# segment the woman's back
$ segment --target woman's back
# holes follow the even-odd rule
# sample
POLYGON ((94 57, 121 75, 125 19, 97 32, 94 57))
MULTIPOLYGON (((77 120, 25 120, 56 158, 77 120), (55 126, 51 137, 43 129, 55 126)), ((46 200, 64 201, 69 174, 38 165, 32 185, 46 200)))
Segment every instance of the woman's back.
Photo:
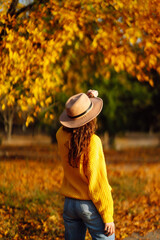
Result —
POLYGON ((101 140, 95 133, 96 125, 96 117, 102 109, 103 103, 102 99, 97 97, 97 91, 91 91, 89 96, 83 93, 77 94, 68 99, 65 108, 60 117, 61 126, 56 135, 58 144, 59 154, 60 154, 64 170, 64 177, 61 191, 65 198, 64 210, 63 215, 65 226, 65 240, 84 240, 85 238, 86 229, 88 228, 93 239, 114 239, 114 234, 113 211, 113 202, 111 192, 111 188, 108 182, 105 160, 101 140), (91 94, 96 92, 96 97, 91 94), (113 235, 109 237, 105 234, 113 235))

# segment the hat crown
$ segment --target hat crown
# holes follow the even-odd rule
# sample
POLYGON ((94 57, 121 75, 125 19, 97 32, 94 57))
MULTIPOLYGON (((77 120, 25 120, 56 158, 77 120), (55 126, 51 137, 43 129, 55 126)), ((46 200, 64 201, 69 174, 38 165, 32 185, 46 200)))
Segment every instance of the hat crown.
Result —
POLYGON ((78 94, 77 94, 69 98, 65 105, 67 114, 70 117, 75 117, 80 115, 84 113, 90 108, 91 102, 90 98, 84 93, 80 93, 78 94))

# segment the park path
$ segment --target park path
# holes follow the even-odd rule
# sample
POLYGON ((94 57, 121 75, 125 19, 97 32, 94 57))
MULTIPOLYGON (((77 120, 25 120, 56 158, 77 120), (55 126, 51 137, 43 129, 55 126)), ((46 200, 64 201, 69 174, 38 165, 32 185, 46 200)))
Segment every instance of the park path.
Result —
POLYGON ((160 229, 157 230, 152 232, 150 232, 144 236, 143 237, 136 233, 134 233, 129 237, 128 237, 123 240, 160 240, 160 229))

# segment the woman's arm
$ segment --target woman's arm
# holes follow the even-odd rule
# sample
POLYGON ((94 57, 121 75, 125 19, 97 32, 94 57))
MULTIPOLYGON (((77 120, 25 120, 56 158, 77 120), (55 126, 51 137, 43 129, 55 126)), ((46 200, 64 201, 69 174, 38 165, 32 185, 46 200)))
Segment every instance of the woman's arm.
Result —
POLYGON ((101 216, 104 223, 109 223, 113 222, 113 201, 111 193, 111 188, 108 181, 105 160, 103 152, 102 144, 100 138, 96 135, 92 135, 88 151, 88 158, 87 169, 86 173, 88 180, 88 191, 90 198, 96 207, 101 216))

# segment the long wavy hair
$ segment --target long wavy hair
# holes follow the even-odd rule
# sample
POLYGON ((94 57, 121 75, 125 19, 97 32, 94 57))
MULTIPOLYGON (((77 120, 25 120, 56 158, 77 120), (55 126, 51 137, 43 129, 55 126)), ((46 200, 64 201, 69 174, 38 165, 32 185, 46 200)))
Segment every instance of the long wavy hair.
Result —
POLYGON ((83 164, 85 165, 87 164, 88 156, 88 148, 90 141, 91 136, 95 133, 97 126, 97 118, 94 118, 94 119, 87 123, 85 125, 78 128, 72 128, 74 129, 63 127, 64 130, 71 133, 71 139, 69 144, 68 161, 71 167, 77 168, 78 167, 81 155, 83 154, 84 159, 83 160, 83 164))

